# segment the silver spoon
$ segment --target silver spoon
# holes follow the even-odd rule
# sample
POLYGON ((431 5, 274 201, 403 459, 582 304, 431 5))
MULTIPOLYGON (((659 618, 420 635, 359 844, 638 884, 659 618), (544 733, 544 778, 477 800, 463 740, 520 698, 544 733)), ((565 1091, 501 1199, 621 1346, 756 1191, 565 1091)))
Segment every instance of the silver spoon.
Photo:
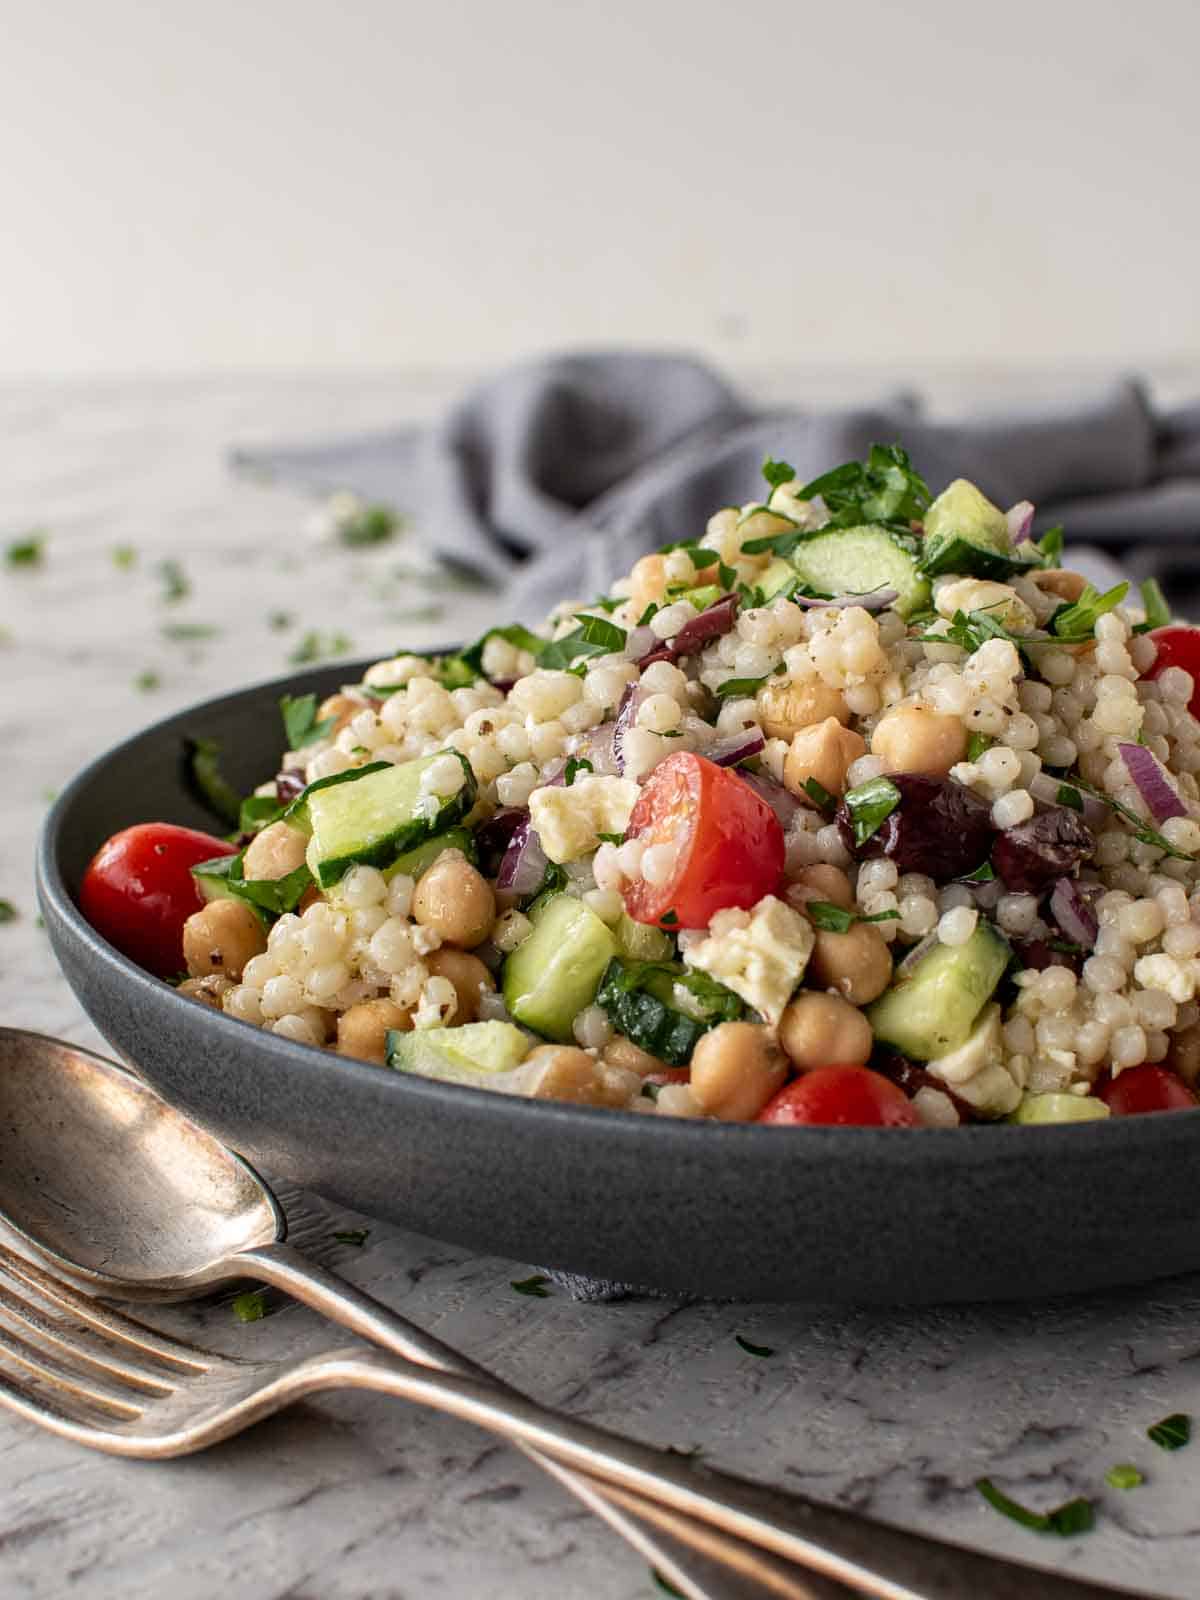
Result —
MULTIPOLYGON (((271 1284, 401 1359, 517 1394, 481 1368, 285 1243, 286 1218, 269 1188, 248 1165, 122 1068, 86 1050, 37 1034, 0 1026, 0 1239, 92 1292, 118 1299, 162 1302, 191 1298, 249 1278, 271 1284)), ((838 1600, 851 1592, 824 1576, 804 1573, 725 1530, 701 1524, 624 1486, 602 1480, 520 1443, 521 1448, 695 1600, 838 1600)))

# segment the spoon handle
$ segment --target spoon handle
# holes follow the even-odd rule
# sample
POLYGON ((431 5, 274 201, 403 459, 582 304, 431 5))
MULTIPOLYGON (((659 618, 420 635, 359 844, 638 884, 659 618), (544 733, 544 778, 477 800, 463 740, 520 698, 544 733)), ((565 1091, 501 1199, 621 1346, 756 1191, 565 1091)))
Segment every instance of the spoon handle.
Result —
MULTIPOLYGON (((848 1600, 852 1592, 820 1574, 800 1573, 790 1564, 752 1544, 628 1488, 592 1476, 520 1440, 511 1441, 611 1527, 690 1600, 848 1600)), ((521 1398, 493 1375, 287 1244, 280 1242, 242 1251, 230 1261, 231 1269, 279 1288, 324 1316, 401 1359, 488 1385, 493 1392, 521 1398)))

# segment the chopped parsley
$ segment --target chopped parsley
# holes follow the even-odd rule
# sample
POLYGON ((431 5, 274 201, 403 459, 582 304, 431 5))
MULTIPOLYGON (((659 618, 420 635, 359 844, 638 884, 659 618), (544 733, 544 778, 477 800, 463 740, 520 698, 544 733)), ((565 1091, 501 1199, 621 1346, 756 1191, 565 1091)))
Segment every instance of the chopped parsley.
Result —
POLYGON ((678 925, 678 914, 672 909, 664 913, 659 920, 663 926, 674 926, 678 925))
POLYGON ((974 764, 984 752, 995 744, 994 737, 978 732, 974 732, 969 735, 966 754, 966 761, 974 764))
POLYGON ((326 737, 332 730, 338 718, 332 716, 318 720, 316 715, 317 703, 316 693, 310 693, 295 697, 284 694, 279 702, 289 750, 299 750, 326 737))
POLYGON ((604 833, 602 832, 597 834, 598 840, 603 843, 607 843, 618 847, 625 842, 625 836, 621 833, 604 833))
POLYGON ((541 647, 537 658, 541 668, 569 668, 582 658, 618 652, 624 648, 627 636, 625 630, 605 619, 580 613, 575 617, 580 626, 562 638, 554 641, 540 641, 541 647))
POLYGON ((265 1288, 241 1293, 231 1302, 233 1313, 240 1323, 249 1323, 264 1319, 267 1313, 267 1296, 265 1288))
POLYGON ((987 1477, 976 1481, 976 1487, 985 1500, 997 1511, 1023 1526, 1034 1531, 1053 1534, 1066 1538, 1088 1531, 1094 1526, 1094 1509, 1091 1502, 1083 1498, 1076 1498, 1046 1513, 1038 1513, 1020 1504, 1003 1493, 987 1477))
POLYGON ((900 914, 896 909, 868 915, 847 911, 831 902, 814 900, 806 902, 804 910, 810 921, 821 930, 844 934, 849 931, 855 923, 875 923, 891 920, 898 920, 900 914))
POLYGON ((797 475, 794 467, 785 460, 775 460, 768 455, 764 460, 761 470, 764 478, 768 485, 772 490, 785 484, 793 482, 797 475))
POLYGON ((0 925, 10 923, 16 920, 18 916, 17 910, 13 903, 6 899, 0 899, 0 925))
POLYGON ((158 689, 161 685, 161 677, 154 669, 145 669, 133 679, 134 687, 140 692, 150 692, 158 689))
POLYGON ((834 796, 814 777, 809 777, 804 781, 803 788, 818 810, 830 816, 836 809, 837 802, 834 796))
MULTIPOLYGON (((928 486, 912 466, 909 456, 899 445, 871 445, 866 463, 850 462, 826 472, 794 492, 798 499, 807 501, 821 496, 830 515, 820 532, 868 524, 882 525, 910 533, 912 522, 920 520, 932 500, 928 486)), ((749 541, 744 546, 745 553, 754 554, 769 551, 778 556, 788 556, 802 542, 812 536, 810 530, 795 527, 783 533, 749 541)), ((779 469, 784 463, 771 463, 779 469)))
POLYGON ((137 552, 134 546, 128 545, 121 545, 113 548, 111 552, 111 558, 114 566, 120 570, 129 570, 137 563, 137 552))
POLYGON ((163 624, 160 631, 165 639, 181 642, 192 642, 205 640, 217 636, 221 630, 217 625, 200 622, 175 622, 163 624))
POLYGON ((371 1230, 367 1228, 336 1231, 333 1235, 334 1241, 359 1248, 365 1244, 371 1230))
POLYGON ((593 763, 585 758, 570 757, 567 761, 564 773, 564 783, 566 787, 571 787, 580 772, 594 773, 595 769, 593 763))
POLYGON ((1132 628, 1135 634, 1148 632, 1171 623, 1171 610, 1156 579, 1151 578, 1143 581, 1139 586, 1146 620, 1132 628))
POLYGON ((162 598, 165 603, 172 604, 180 602, 191 593, 191 585, 182 566, 177 560, 168 559, 159 563, 156 570, 164 586, 162 598))
POLYGON ((1189 1445, 1191 1437, 1191 1420, 1189 1414, 1177 1413, 1164 1418, 1147 1429, 1147 1437, 1161 1449, 1172 1452, 1189 1445))
POLYGON ((36 567, 42 564, 45 552, 46 536, 44 530, 35 530, 23 538, 10 543, 5 549, 5 563, 11 568, 36 567))
POLYGON ((550 1298, 550 1292, 545 1286, 550 1280, 543 1275, 534 1275, 522 1280, 515 1280, 510 1282, 510 1287, 517 1293, 528 1297, 543 1298, 550 1298))
POLYGON ((242 799, 238 792, 221 773, 219 763, 221 746, 218 741, 206 738, 188 737, 184 739, 185 773, 189 785, 200 800, 216 817, 230 828, 238 827, 242 806, 242 799))
POLYGON ((774 1348, 755 1344, 739 1334, 735 1336, 735 1341, 742 1350, 751 1355, 760 1358, 767 1358, 775 1354, 774 1348))
POLYGON ((371 503, 357 507, 336 519, 336 535, 339 542, 350 547, 372 546, 389 541, 402 525, 402 520, 392 508, 382 503, 371 503))
POLYGON ((270 613, 267 619, 268 627, 273 631, 285 631, 294 624, 294 617, 289 613, 281 610, 277 610, 270 613))
POLYGON ((901 791, 891 780, 882 776, 870 780, 847 792, 844 802, 850 816, 856 846, 860 847, 872 837, 901 802, 901 791))
POLYGON ((1089 582, 1077 601, 1072 604, 1059 607, 1050 620, 1050 630, 1058 642, 1071 643, 1083 642, 1094 638, 1096 623, 1100 617, 1114 610, 1125 599, 1130 587, 1129 581, 1122 581, 1102 594, 1089 582))
POLYGON ((957 881, 968 883, 985 883, 994 881, 997 875, 990 863, 986 861, 970 873, 957 881))
POLYGON ((296 665, 312 664, 325 658, 347 654, 352 648, 352 643, 347 636, 339 632, 325 634, 315 630, 308 630, 288 658, 289 663, 296 665))
POLYGON ((1120 1463, 1111 1467, 1105 1474, 1105 1482, 1111 1487, 1122 1490, 1129 1490, 1144 1484, 1144 1474, 1135 1466, 1128 1463, 1120 1463))
POLYGON ((1059 786, 1058 795, 1060 804, 1070 805, 1074 809, 1082 810, 1082 800, 1076 805, 1072 799, 1066 797, 1072 790, 1085 792, 1114 810, 1133 826, 1135 839, 1158 849, 1172 858, 1193 862, 1197 857, 1175 847, 1160 833, 1145 823, 1138 814, 1111 797, 1096 790, 1079 778, 1073 777, 1068 782, 1059 786))
POLYGON ((747 678, 735 678, 726 680, 716 687, 714 693, 720 698, 753 696, 762 685, 767 682, 767 676, 747 678))

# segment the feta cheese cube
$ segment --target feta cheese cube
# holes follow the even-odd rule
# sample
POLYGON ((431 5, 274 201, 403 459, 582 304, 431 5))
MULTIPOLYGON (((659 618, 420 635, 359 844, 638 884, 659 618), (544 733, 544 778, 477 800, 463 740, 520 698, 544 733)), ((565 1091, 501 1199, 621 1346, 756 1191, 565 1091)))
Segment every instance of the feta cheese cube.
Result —
POLYGON ((547 857, 553 862, 561 865, 587 855, 598 847, 600 833, 623 834, 640 791, 638 784, 631 779, 612 776, 579 774, 571 786, 543 787, 534 790, 528 799, 531 819, 547 857))
POLYGON ((775 1027, 805 970, 815 941, 812 926, 806 919, 779 898, 767 895, 750 911, 730 907, 714 914, 706 938, 690 943, 683 957, 687 965, 700 969, 724 984, 775 1027))

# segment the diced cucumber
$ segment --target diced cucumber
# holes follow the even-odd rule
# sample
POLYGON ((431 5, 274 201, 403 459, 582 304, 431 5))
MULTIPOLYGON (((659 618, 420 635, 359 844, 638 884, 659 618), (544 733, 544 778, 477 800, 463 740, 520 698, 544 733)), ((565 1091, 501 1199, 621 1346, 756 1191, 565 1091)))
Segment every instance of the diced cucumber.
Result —
POLYGON ((674 955, 674 945, 669 935, 659 928, 635 921, 623 912, 614 929, 619 953, 622 957, 636 961, 667 961, 674 955))
POLYGON ((774 557, 766 568, 755 577, 754 587, 761 591, 764 598, 768 601, 797 579, 797 571, 789 561, 780 557, 774 557))
POLYGON ((251 905, 267 924, 283 914, 294 910, 314 881, 307 865, 302 865, 279 879, 246 880, 243 875, 245 851, 236 855, 223 857, 201 863, 191 869, 192 878, 206 901, 222 898, 234 898, 251 905))
POLYGON ((323 888, 337 882, 354 864, 388 867, 400 856, 449 829, 469 812, 475 801, 477 787, 470 765, 458 752, 441 752, 410 762, 376 768, 355 780, 307 792, 306 807, 312 835, 306 856, 310 869, 323 888), (432 765, 449 755, 458 761, 462 770, 462 784, 454 795, 442 796, 422 792, 422 780, 432 765))
POLYGON ((953 481, 931 505, 923 518, 924 536, 921 570, 929 577, 954 574, 1004 582, 1015 573, 1037 564, 1034 555, 1023 559, 1011 542, 1006 516, 976 486, 963 478, 953 481))
POLYGON ((931 1061, 949 1054, 967 1041, 977 1018, 1001 979, 1012 953, 1007 940, 988 922, 981 919, 971 937, 962 946, 936 945, 907 975, 867 1008, 866 1014, 877 1039, 890 1044, 914 1061, 931 1061))
POLYGON ((470 1083, 486 1087, 515 1089, 514 1075, 531 1049, 529 1037, 513 1024, 496 1020, 472 1023, 456 1027, 408 1031, 390 1030, 388 1036, 387 1065, 398 1070, 448 1081, 470 1083))
POLYGON ((680 964, 662 962, 644 963, 613 961, 608 965, 595 1001, 605 1011, 616 1030, 638 1046, 674 1066, 685 1066, 702 1034, 722 1021, 737 1019, 745 1008, 737 996, 706 975, 685 970, 680 964))
POLYGON ((383 870, 385 879, 389 879, 402 874, 418 879, 445 850, 458 849, 474 864, 478 860, 473 835, 465 828, 453 827, 400 856, 389 866, 383 870))
POLYGON ((882 526, 866 525, 817 532, 797 545, 791 556, 792 565, 804 582, 820 592, 836 595, 863 593, 884 588, 896 589, 898 596, 893 608, 904 617, 929 606, 930 586, 918 568, 918 548, 917 542, 882 526))
POLYGON ((1091 1095, 1085 1096, 1063 1093, 1046 1093, 1026 1096, 1008 1120, 1014 1123, 1028 1125, 1102 1120, 1110 1116, 1110 1109, 1103 1101, 1091 1095))
POLYGON ((698 611, 703 611, 722 597, 724 592, 719 585, 711 584, 687 589, 678 597, 688 602, 698 611))
POLYGON ((508 1011, 518 1021, 553 1040, 567 1043, 573 1039, 573 1024, 578 1013, 592 1003, 607 965, 616 953, 617 943, 612 931, 580 900, 567 894, 557 894, 544 905, 529 936, 506 959, 503 971, 503 991, 508 1011))

